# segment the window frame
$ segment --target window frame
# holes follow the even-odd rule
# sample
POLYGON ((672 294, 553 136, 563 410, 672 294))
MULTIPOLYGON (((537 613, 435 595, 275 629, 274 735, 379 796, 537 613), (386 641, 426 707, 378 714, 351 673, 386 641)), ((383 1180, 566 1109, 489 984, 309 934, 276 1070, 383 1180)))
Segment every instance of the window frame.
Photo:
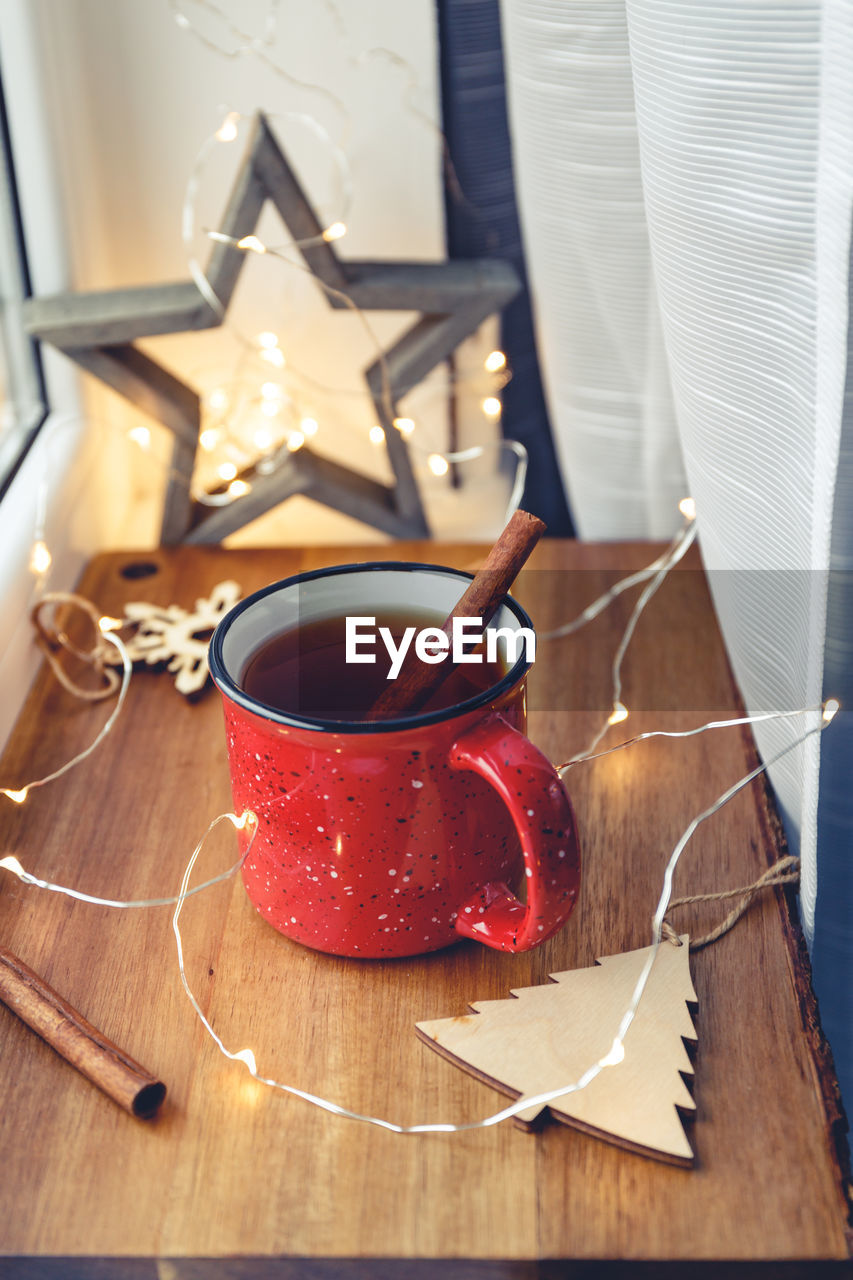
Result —
POLYGON ((3 80, 0 72, 0 285, 2 317, 2 336, 8 383, 7 395, 19 408, 18 419, 10 430, 9 440, 0 439, 0 503, 6 495, 46 420, 50 411, 40 345, 24 331, 22 313, 24 301, 33 294, 3 80))

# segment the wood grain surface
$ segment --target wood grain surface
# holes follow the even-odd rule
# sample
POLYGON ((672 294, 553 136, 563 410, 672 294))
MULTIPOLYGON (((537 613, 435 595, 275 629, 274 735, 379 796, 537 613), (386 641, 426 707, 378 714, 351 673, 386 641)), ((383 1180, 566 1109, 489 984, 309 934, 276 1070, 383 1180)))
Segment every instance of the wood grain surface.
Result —
MULTIPOLYGON (((690 959, 698 999, 693 1170, 665 1166, 552 1122, 536 1135, 507 1124, 469 1133, 401 1136, 337 1118, 266 1089, 216 1052, 179 986, 170 909, 121 912, 70 901, 3 876, 0 885, 0 939, 99 1027, 169 1085, 159 1117, 143 1124, 119 1110, 13 1016, 0 1007, 0 1275, 134 1277, 365 1276, 520 1277, 563 1274, 554 1260, 577 1259, 584 1275, 615 1274, 620 1266, 731 1260, 725 1275, 813 1275, 819 1261, 833 1274, 849 1255, 840 1114, 794 922, 782 890, 769 891, 730 934, 690 959)), ((362 962, 325 957, 282 938, 259 918, 235 879, 187 902, 182 919, 188 972, 202 1007, 228 1046, 254 1048, 260 1072, 400 1123, 476 1120, 499 1108, 501 1096, 430 1051, 415 1035, 415 1022, 465 1013, 469 1002, 492 999, 621 950, 647 945, 665 862, 689 820, 753 764, 749 733, 734 727, 682 741, 656 740, 570 770, 569 783, 581 834, 584 868, 580 902, 566 929, 536 951, 511 957, 467 941, 420 959, 362 962)), ((133 679, 124 716, 96 755, 19 807, 2 801, 0 845, 36 875, 109 897, 151 897, 176 892, 187 859, 211 818, 231 806, 219 695, 189 705, 166 676, 142 670, 133 679)), ((739 707, 697 556, 691 556, 670 577, 641 620, 624 666, 624 697, 632 719, 610 730, 606 744, 646 729, 690 727, 739 707)), ((131 599, 189 606, 227 576, 249 591, 305 568, 376 558, 376 548, 244 551, 192 548, 99 556, 84 574, 80 591, 113 616, 131 599), (141 560, 157 567, 148 578, 123 576, 141 560)), ((530 681, 530 738, 557 762, 583 748, 610 708, 609 664, 632 604, 629 594, 576 636, 541 645, 530 681)), ((756 783, 699 830, 683 854, 674 894, 718 891, 751 881, 780 854, 780 834, 764 787, 756 783)), ((646 545, 587 545, 541 542, 514 591, 541 630, 570 619, 619 576, 648 562, 657 550, 646 545)), ((78 703, 46 672, 37 679, 0 767, 2 785, 16 787, 55 768, 92 739, 109 708, 78 703)), ((483 556, 478 548, 405 542, 386 555, 475 569, 483 556)), ((235 833, 224 823, 205 850, 200 879, 224 869, 235 858, 235 833)), ((678 930, 698 934, 718 918, 711 905, 680 912, 678 930)))

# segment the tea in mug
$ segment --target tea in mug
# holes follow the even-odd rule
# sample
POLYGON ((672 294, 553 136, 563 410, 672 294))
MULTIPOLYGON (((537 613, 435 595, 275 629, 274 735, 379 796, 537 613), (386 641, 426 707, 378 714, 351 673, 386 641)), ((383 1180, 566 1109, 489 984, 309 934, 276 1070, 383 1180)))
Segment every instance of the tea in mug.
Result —
MULTIPOLYGON (((247 694, 277 711, 314 719, 349 722, 371 719, 370 710, 387 686, 392 663, 388 649, 378 636, 380 627, 388 628, 397 647, 407 628, 441 628, 445 617, 429 611, 365 609, 365 613, 375 619, 376 642, 371 651, 376 657, 373 663, 347 662, 346 616, 327 617, 292 628, 270 638, 249 657, 240 682, 247 694)), ((486 662, 480 644, 469 651, 483 656, 483 661, 458 665, 451 671, 416 714, 421 715, 443 710, 469 700, 500 682, 507 672, 502 662, 486 662)), ((414 641, 406 658, 414 658, 414 641)))

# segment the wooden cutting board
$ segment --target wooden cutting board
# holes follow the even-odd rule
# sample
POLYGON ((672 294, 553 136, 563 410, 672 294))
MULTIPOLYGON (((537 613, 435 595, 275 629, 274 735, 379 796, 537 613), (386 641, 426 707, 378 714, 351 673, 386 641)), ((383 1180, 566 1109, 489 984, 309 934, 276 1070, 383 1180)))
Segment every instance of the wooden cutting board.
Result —
MULTIPOLYGON (((849 1256, 841 1128, 831 1064, 819 1033, 802 942, 783 892, 769 891, 728 936, 691 959, 698 1001, 693 1170, 664 1166, 556 1123, 529 1135, 510 1125, 463 1134, 402 1137, 335 1118, 265 1089, 220 1056, 201 1029, 179 985, 169 909, 122 913, 71 902, 5 878, 0 883, 0 938, 117 1043, 167 1081, 170 1093, 159 1119, 144 1124, 123 1114, 0 1006, 0 1254, 1 1274, 35 1276, 532 1276, 551 1259, 673 1262, 705 1260, 801 1260, 796 1276, 849 1256)), ((477 1119, 501 1106, 501 1096, 430 1051, 415 1035, 414 1023, 466 1013, 468 1002, 490 1000, 613 953, 646 945, 666 859, 690 819, 755 762, 750 734, 736 727, 680 742, 654 741, 573 770, 568 778, 585 854, 582 898, 567 928, 537 951, 509 957, 468 942, 423 958, 385 963, 342 960, 313 953, 277 935, 255 914, 237 880, 186 903, 183 922, 188 971, 203 1007, 227 1045, 253 1047, 260 1071, 355 1108, 402 1122, 477 1119)), ((142 670, 133 679, 125 713, 99 754, 19 808, 1 809, 2 847, 39 875, 113 898, 175 893, 190 852, 212 817, 231 806, 218 694, 189 705, 164 675, 142 670)), ((740 709, 697 556, 672 574, 642 619, 623 669, 630 721, 611 730, 608 743, 645 729, 689 727, 740 709)), ((99 556, 86 570, 79 589, 111 615, 132 599, 189 606, 225 578, 237 579, 246 593, 282 576, 321 565, 376 558, 376 547, 260 551, 189 549, 99 556), (142 560, 157 569, 148 577, 126 576, 142 560)), ((626 597, 575 637, 541 646, 530 684, 530 736, 556 762, 583 747, 610 707, 609 664, 632 604, 626 597)), ((674 893, 710 892, 749 882, 781 854, 781 833, 765 787, 756 783, 699 830, 679 865, 674 893)), ((619 576, 650 561, 656 547, 541 543, 515 592, 542 630, 571 618, 619 576)), ((76 703, 44 672, 35 684, 0 767, 3 785, 15 786, 51 770, 90 741, 109 709, 76 703)), ((398 543, 386 556, 476 568, 478 548, 398 543)), ((235 856, 234 833, 224 827, 205 852, 200 877, 224 868, 235 856)), ((680 914, 677 927, 698 934, 719 918, 712 908, 680 914)))

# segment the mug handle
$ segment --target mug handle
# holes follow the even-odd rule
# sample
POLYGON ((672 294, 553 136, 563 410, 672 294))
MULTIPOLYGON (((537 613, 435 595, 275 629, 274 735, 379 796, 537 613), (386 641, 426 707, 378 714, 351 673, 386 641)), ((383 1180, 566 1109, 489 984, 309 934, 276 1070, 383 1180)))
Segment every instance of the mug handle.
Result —
POLYGON ((454 928, 460 933, 499 950, 514 952, 527 951, 555 934, 567 920, 576 902, 580 880, 580 858, 576 822, 568 796, 554 766, 530 741, 496 712, 457 738, 448 755, 452 768, 472 771, 486 780, 500 795, 511 815, 523 849, 528 903, 522 903, 503 882, 489 882, 459 908, 454 928))

